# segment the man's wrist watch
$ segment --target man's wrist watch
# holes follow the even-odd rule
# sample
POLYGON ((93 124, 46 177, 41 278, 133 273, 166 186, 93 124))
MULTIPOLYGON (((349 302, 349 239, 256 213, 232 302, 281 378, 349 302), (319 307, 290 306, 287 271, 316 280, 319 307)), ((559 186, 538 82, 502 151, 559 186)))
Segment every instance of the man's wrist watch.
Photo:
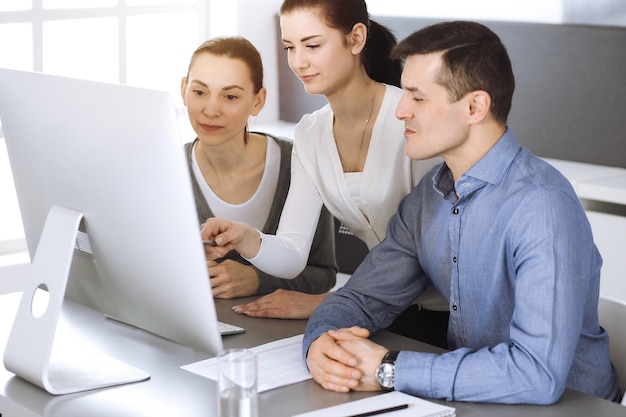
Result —
POLYGON ((399 351, 388 351, 385 355, 376 371, 376 377, 380 385, 384 391, 393 391, 395 388, 395 364, 399 351))

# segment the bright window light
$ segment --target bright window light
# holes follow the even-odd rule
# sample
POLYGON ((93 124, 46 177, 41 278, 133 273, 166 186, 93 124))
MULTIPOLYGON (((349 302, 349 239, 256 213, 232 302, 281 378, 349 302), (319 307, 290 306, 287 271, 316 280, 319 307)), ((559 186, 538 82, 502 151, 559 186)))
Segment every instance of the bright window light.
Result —
POLYGON ((0 139, 0 196, 2 196, 2 204, 0 204, 0 231, 2 231, 0 235, 0 242, 4 240, 11 241, 22 238, 24 234, 21 222, 21 215, 19 209, 17 198, 14 187, 12 174, 9 162, 4 140, 0 139))
MULTIPOLYGON (((163 5, 178 5, 195 3, 195 0, 126 0, 126 4, 129 6, 142 6, 163 5)), ((233 0, 228 0, 231 1, 233 0)))
POLYGON ((109 82, 118 82, 119 77, 118 48, 118 20, 114 18, 96 18, 92 19, 78 19, 43 22, 43 71, 51 74, 109 82))
MULTIPOLYGON (((207 13, 211 0, 0 0, 0 67, 22 70, 39 71, 57 75, 115 83, 123 83, 170 92, 180 111, 181 138, 193 140, 193 133, 185 116, 180 95, 180 80, 185 75, 191 54, 209 32, 207 13)), ((25 250, 24 232, 2 131, 0 125, 0 263, 25 250)), ((236 1, 220 1, 217 2, 230 10, 236 1)))
POLYGON ((237 34, 237 1, 232 1, 226 2, 212 1, 208 12, 209 16, 211 35, 212 37, 217 36, 229 36, 237 34))
POLYGON ((119 0, 91 0, 87 1, 83 0, 43 0, 42 5, 44 9, 68 9, 75 8, 79 9, 84 8, 90 8, 117 6, 119 0))
POLYGON ((180 98, 180 82, 182 77, 186 75, 187 66, 192 53, 199 44, 199 39, 196 14, 183 12, 166 14, 129 17, 127 21, 127 84, 148 88, 159 89, 170 92, 178 105, 183 106, 180 98))
POLYGON ((11 42, 0 42, 0 67, 21 70, 33 70, 33 56, 32 23, 15 23, 0 25, 0 39, 11 39, 11 42))
POLYGON ((31 9, 32 5, 32 0, 3 0, 0 3, 0 12, 27 10, 31 9))

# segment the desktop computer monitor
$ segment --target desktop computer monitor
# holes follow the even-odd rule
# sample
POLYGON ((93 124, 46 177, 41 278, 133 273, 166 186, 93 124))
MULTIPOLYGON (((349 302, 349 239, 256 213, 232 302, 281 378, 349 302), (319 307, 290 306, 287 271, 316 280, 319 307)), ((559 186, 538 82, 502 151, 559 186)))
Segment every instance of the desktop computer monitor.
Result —
POLYGON ((33 72, 0 69, 0 118, 13 174, 36 286, 48 290, 53 305, 60 288, 67 297, 129 324, 188 346, 216 354, 222 347, 187 164, 179 137, 174 103, 169 93, 121 85, 74 79, 33 72), (47 282, 50 274, 64 275, 69 268, 67 286, 47 282))

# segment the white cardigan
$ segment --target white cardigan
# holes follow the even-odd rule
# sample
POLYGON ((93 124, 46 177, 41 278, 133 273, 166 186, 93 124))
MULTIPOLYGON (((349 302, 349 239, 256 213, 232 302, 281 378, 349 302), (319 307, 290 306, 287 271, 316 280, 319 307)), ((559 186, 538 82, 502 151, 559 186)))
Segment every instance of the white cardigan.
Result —
POLYGON ((262 241, 259 253, 248 261, 267 273, 285 278, 293 278, 305 267, 322 204, 371 249, 384 239, 388 220, 395 212, 400 201, 438 161, 434 159, 426 161, 411 161, 405 153, 404 123, 395 117, 395 111, 404 91, 396 87, 387 84, 381 108, 375 122, 362 176, 360 195, 364 213, 356 205, 349 193, 333 134, 333 114, 329 105, 303 117, 296 127, 292 159, 292 173, 290 189, 276 235, 261 234, 262 241))

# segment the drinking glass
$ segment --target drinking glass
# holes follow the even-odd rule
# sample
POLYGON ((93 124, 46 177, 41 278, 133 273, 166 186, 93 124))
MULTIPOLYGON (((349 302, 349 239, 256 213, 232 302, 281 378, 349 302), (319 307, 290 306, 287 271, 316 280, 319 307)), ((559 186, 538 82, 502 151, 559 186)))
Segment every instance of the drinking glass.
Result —
POLYGON ((246 349, 229 349, 221 352, 218 357, 218 409, 220 417, 258 417, 257 371, 257 355, 252 350, 246 349))

